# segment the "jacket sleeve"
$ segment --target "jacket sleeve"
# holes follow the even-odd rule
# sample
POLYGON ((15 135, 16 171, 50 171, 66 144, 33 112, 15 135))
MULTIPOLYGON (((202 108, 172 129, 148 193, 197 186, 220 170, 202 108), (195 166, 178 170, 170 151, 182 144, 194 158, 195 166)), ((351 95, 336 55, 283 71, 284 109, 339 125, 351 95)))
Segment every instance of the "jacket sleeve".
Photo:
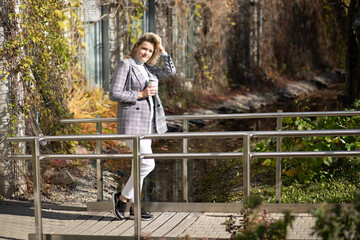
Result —
POLYGON ((138 93, 137 91, 132 91, 129 86, 131 79, 130 69, 131 65, 130 61, 124 60, 122 61, 121 61, 117 69, 112 83, 110 89, 109 96, 110 100, 120 102, 136 104, 138 93))
POLYGON ((163 80, 175 75, 176 71, 176 69, 172 60, 170 56, 166 53, 160 56, 160 60, 159 63, 154 66, 149 66, 150 71, 154 74, 160 79, 158 80, 163 80))

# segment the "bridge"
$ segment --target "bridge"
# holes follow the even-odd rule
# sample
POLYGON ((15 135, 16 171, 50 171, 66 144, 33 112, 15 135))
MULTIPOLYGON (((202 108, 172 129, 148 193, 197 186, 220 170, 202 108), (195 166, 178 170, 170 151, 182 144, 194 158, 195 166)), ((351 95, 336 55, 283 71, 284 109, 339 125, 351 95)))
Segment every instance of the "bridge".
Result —
MULTIPOLYGON (((223 223, 231 215, 239 219, 241 218, 235 212, 241 210, 241 204, 231 203, 165 203, 143 203, 142 205, 153 212, 155 218, 151 221, 142 221, 142 236, 146 236, 150 239, 185 239, 187 235, 192 239, 229 239, 230 234, 226 232, 223 223)), ((109 210, 111 207, 111 202, 94 202, 88 204, 88 208, 80 207, 75 207, 61 206, 50 204, 42 204, 42 216, 43 230, 42 239, 62 240, 123 239, 134 239, 134 220, 128 220, 118 221, 109 210)), ((0 222, 1 224, 0 239, 39 239, 35 232, 34 226, 35 222, 33 204, 26 202, 4 201, 0 200, 0 222)), ((271 216, 275 219, 279 219, 283 216, 282 212, 285 209, 291 210, 295 218, 292 228, 288 232, 287 240, 304 239, 320 239, 311 235, 314 218, 308 213, 310 209, 319 206, 315 204, 266 204, 262 206, 271 212, 271 216)))
MULTIPOLYGON (((347 116, 360 116, 360 111, 339 111, 337 112, 269 113, 237 114, 217 115, 192 115, 171 117, 184 120, 184 126, 188 126, 186 122, 190 119, 269 118, 277 118, 277 131, 245 131, 223 132, 187 132, 186 128, 184 133, 176 133, 140 135, 126 135, 108 134, 80 135, 54 136, 8 137, 7 142, 32 142, 32 155, 10 155, 7 159, 33 159, 34 192, 35 234, 29 235, 30 239, 64 239, 72 234, 66 234, 68 229, 59 235, 55 233, 48 235, 43 233, 42 212, 42 207, 40 199, 40 180, 39 167, 41 159, 96 159, 99 164, 102 159, 134 159, 135 204, 134 213, 135 221, 126 221, 120 224, 114 223, 116 229, 121 229, 124 223, 127 229, 121 232, 120 236, 140 239, 145 229, 155 229, 148 232, 153 236, 170 238, 182 236, 174 234, 187 232, 178 229, 188 224, 187 228, 193 225, 188 223, 188 219, 205 219, 205 223, 201 224, 200 220, 192 221, 205 226, 209 225, 211 230, 217 228, 209 222, 220 222, 230 213, 220 208, 214 211, 205 204, 204 210, 198 210, 196 203, 188 203, 188 211, 182 211, 173 206, 165 211, 158 212, 162 204, 153 203, 150 207, 155 212, 157 217, 149 223, 144 223, 139 219, 141 209, 139 182, 139 158, 172 159, 183 159, 186 165, 186 159, 198 159, 243 158, 243 186, 244 196, 250 196, 250 160, 254 158, 277 158, 276 177, 276 202, 281 203, 281 157, 319 157, 330 156, 341 157, 360 156, 360 151, 333 151, 311 152, 281 152, 281 137, 336 136, 360 136, 360 129, 292 131, 281 131, 281 118, 287 117, 347 116), (100 142, 104 140, 133 140, 133 154, 101 154, 98 150, 95 154, 87 155, 80 155, 68 154, 64 155, 54 154, 41 154, 39 144, 43 141, 78 141, 80 140, 91 140, 100 142), (187 153, 186 142, 188 138, 243 138, 243 152, 235 153, 224 152, 208 153, 187 153), (139 150, 140 139, 170 139, 183 139, 184 147, 183 153, 168 153, 140 154, 139 150), (277 137, 277 152, 250 152, 251 140, 255 138, 277 137), (215 217, 216 221, 210 220, 215 217)), ((82 239, 89 238, 89 225, 101 230, 99 226, 95 227, 93 220, 101 222, 100 226, 106 225, 103 221, 109 222, 109 210, 105 208, 98 214, 93 214, 85 221, 87 228, 79 224, 71 232, 78 237, 70 239, 82 239), (107 214, 100 214, 107 211, 107 214)), ((106 205, 101 199, 101 167, 98 163, 98 195, 99 204, 106 205)), ((115 121, 115 119, 96 119, 92 120, 63 120, 67 121, 83 121, 100 123, 106 121, 115 121)), ((230 236, 222 233, 217 236, 210 236, 211 231, 207 230, 204 237, 226 238, 230 236)), ((233 204, 232 213, 237 213, 242 206, 239 202, 235 208, 233 204)), ((276 204, 278 209, 284 209, 288 207, 283 204, 276 204)), ((187 175, 184 170, 184 181, 187 175)), ((289 208, 299 209, 298 206, 289 208)), ((187 198, 185 190, 184 197, 187 198)), ((186 182, 184 185, 186 190, 186 182)))

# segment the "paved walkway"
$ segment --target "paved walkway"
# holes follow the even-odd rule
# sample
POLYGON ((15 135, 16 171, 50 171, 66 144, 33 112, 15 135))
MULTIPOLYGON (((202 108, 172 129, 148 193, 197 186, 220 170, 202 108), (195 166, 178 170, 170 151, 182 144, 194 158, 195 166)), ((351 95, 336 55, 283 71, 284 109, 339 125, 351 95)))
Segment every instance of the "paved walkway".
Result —
MULTIPOLYGON (((66 208, 50 209, 44 207, 42 212, 43 232, 55 236, 62 236, 62 239, 80 239, 79 235, 86 235, 89 240, 91 235, 95 239, 113 239, 115 236, 132 237, 134 232, 133 220, 122 221, 116 220, 111 212, 89 212, 84 208, 66 208)), ((142 234, 154 237, 164 237, 168 239, 183 237, 187 235, 194 238, 208 238, 227 239, 231 236, 225 230, 224 222, 231 214, 227 213, 181 212, 153 212, 155 217, 152 221, 142 222, 142 234)), ((29 239, 27 235, 35 232, 34 213, 33 208, 30 204, 26 204, 17 202, 0 201, 0 239, 29 239)), ((288 239, 317 239, 310 235, 314 220, 308 213, 297 213, 293 228, 289 231, 288 239)), ((275 218, 280 218, 283 214, 276 213, 271 215, 275 218)))

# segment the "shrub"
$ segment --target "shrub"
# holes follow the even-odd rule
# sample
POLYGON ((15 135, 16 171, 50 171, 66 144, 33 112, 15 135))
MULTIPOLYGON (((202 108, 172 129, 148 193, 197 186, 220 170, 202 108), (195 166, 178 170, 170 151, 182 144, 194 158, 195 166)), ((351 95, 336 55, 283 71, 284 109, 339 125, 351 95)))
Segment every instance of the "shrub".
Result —
POLYGON ((312 212, 315 218, 314 234, 316 234, 324 239, 331 240, 352 240, 359 239, 360 233, 360 192, 358 192, 354 201, 353 205, 344 206, 337 204, 333 207, 328 206, 326 204, 312 212))
MULTIPOLYGON (((358 172, 358 168, 360 163, 360 158, 338 158, 334 157, 318 158, 283 158, 283 168, 286 176, 302 183, 309 183, 315 179, 319 180, 323 178, 330 178, 344 174, 342 169, 351 165, 355 166, 354 172, 358 172)), ((282 142, 282 151, 352 151, 360 149, 360 136, 322 136, 318 137, 290 138, 284 138, 282 142)), ((358 129, 360 125, 360 116, 342 116, 340 117, 324 117, 313 119, 304 117, 290 118, 284 118, 282 122, 286 124, 282 130, 298 130, 343 129, 358 129)), ((254 151, 260 152, 271 151, 275 151, 276 147, 276 143, 275 139, 270 139, 266 141, 258 143, 254 151)), ((275 159, 266 159, 263 163, 264 166, 275 167, 275 159)), ((360 99, 353 103, 353 109, 344 109, 346 110, 360 110, 360 99)))
POLYGON ((284 218, 275 221, 271 218, 270 213, 263 209, 263 210, 258 209, 258 206, 261 204, 262 200, 260 197, 252 197, 244 200, 244 209, 240 213, 240 217, 242 220, 238 225, 235 219, 231 216, 225 223, 227 232, 231 233, 231 239, 244 240, 261 240, 270 239, 274 240, 281 239, 285 239, 287 234, 287 229, 291 224, 294 219, 294 216, 291 216, 290 212, 284 212, 284 218))

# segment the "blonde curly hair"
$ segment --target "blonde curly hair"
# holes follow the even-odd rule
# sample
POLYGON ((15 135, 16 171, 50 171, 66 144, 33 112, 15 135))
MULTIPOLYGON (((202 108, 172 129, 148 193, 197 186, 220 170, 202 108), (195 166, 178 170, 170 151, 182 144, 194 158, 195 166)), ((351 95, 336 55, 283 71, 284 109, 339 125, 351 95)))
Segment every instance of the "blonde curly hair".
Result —
POLYGON ((135 57, 137 47, 141 45, 142 43, 146 41, 152 44, 154 44, 154 51, 151 57, 146 63, 146 64, 151 65, 155 65, 160 55, 159 50, 159 48, 161 44, 161 38, 156 34, 151 32, 147 32, 140 37, 134 45, 129 55, 126 56, 126 58, 135 57))

